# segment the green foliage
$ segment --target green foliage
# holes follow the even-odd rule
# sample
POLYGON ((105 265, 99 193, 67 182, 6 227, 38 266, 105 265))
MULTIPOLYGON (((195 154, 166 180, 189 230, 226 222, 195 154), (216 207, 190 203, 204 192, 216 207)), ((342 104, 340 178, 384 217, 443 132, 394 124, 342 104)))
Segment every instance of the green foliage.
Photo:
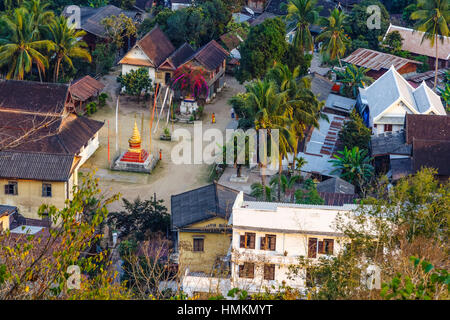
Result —
POLYGON ((167 212, 167 208, 163 205, 164 201, 153 197, 149 200, 141 200, 138 196, 133 203, 123 198, 123 202, 125 209, 119 212, 112 212, 108 218, 108 224, 118 231, 120 237, 133 239, 140 241, 146 238, 150 233, 154 233, 159 231, 165 233, 170 223, 170 218, 167 212))
POLYGON ((394 54, 392 55, 397 55, 402 49, 403 42, 404 40, 398 31, 393 31, 386 35, 385 40, 384 38, 383 44, 389 53, 394 54))
POLYGON ((96 45, 95 49, 92 53, 93 63, 95 67, 94 71, 97 75, 99 73, 106 74, 110 71, 114 64, 116 54, 117 50, 114 45, 115 44, 109 43, 100 43, 96 45))
POLYGON ((146 18, 139 28, 139 33, 141 36, 148 33, 157 23, 169 38, 176 48, 186 42, 194 47, 198 48, 212 40, 219 38, 222 34, 226 32, 226 27, 231 19, 231 12, 227 9, 228 2, 221 0, 211 0, 209 1, 200 1, 194 5, 189 7, 179 9, 175 11, 165 8, 158 13, 152 18, 146 18))
POLYGON ((423 64, 418 65, 417 68, 417 72, 419 72, 420 73, 429 71, 431 69, 429 64, 428 63, 429 60, 427 56, 416 56, 415 55, 414 60, 421 62, 423 64))
POLYGON ((103 107, 104 106, 106 105, 106 100, 108 99, 108 95, 107 94, 103 92, 104 93, 101 93, 98 97, 98 102, 99 106, 103 107))
POLYGON ((285 39, 285 25, 279 17, 275 19, 268 19, 258 25, 251 28, 247 38, 240 46, 240 50, 241 56, 240 65, 237 71, 236 77, 241 83, 245 81, 257 78, 262 78, 268 69, 273 66, 274 62, 281 61, 285 55, 288 45, 285 39))
POLYGON ((444 88, 438 88, 438 90, 441 96, 442 100, 444 100, 446 110, 449 112, 450 98, 450 84, 448 83, 446 83, 444 88))
POLYGON ((343 151, 338 151, 338 155, 334 155, 334 156, 329 162, 336 168, 331 172, 333 173, 339 172, 341 178, 357 186, 362 187, 371 179, 374 173, 374 167, 370 164, 372 160, 371 158, 367 156, 368 152, 367 150, 360 150, 358 146, 354 146, 351 150, 345 147, 343 151))
POLYGON ((129 17, 122 13, 118 16, 112 15, 105 18, 100 22, 103 27, 104 25, 105 32, 108 39, 110 41, 113 43, 115 48, 120 49, 124 44, 124 39, 129 38, 136 36, 137 32, 137 28, 135 23, 132 18, 129 17))
POLYGON ((341 89, 345 95, 351 98, 356 98, 358 95, 359 88, 363 88, 369 86, 373 82, 372 78, 365 74, 370 70, 363 67, 358 67, 352 64, 348 64, 343 72, 337 69, 333 69, 337 76, 338 81, 342 82, 345 86, 341 89))
POLYGON ((81 180, 78 187, 74 187, 72 200, 66 200, 64 209, 58 209, 54 206, 42 205, 38 212, 39 216, 47 215, 53 225, 48 230, 48 235, 40 234, 33 235, 25 234, 17 238, 8 232, 0 234, 0 259, 8 272, 3 272, 4 267, 0 267, 0 275, 2 284, 0 288, 0 299, 7 299, 125 299, 130 297, 124 288, 118 284, 114 284, 114 275, 109 272, 109 267, 107 262, 108 252, 104 251, 95 255, 81 255, 102 237, 100 225, 106 219, 108 214, 107 205, 118 199, 118 194, 106 199, 101 195, 98 187, 98 179, 93 179, 93 173, 81 180), (76 290, 67 288, 69 278, 68 269, 72 265, 80 266, 81 276, 81 282, 80 289, 76 290), (91 276, 85 278, 86 273, 91 276))
POLYGON ((286 5, 287 13, 285 19, 287 22, 297 27, 293 42, 293 46, 302 53, 313 51, 314 45, 313 39, 309 29, 311 25, 315 25, 319 20, 319 13, 323 7, 321 6, 317 6, 317 0, 290 0, 286 5))
POLYGON ((359 35, 356 39, 352 39, 351 41, 350 50, 352 52, 358 49, 359 48, 364 48, 369 49, 370 46, 369 45, 368 41, 365 39, 363 35, 359 35))
POLYGON ((97 103, 93 101, 87 104, 85 108, 86 112, 87 115, 91 115, 97 111, 97 103))
POLYGON ((330 14, 330 17, 327 19, 322 19, 323 30, 316 38, 316 42, 322 42, 321 52, 326 58, 331 60, 338 59, 341 65, 340 58, 344 56, 347 48, 351 42, 347 34, 345 34, 344 27, 346 23, 347 17, 344 12, 340 12, 336 7, 330 14))
POLYGON ((319 193, 318 193, 316 185, 312 179, 309 179, 305 181, 303 185, 304 189, 299 189, 295 191, 294 195, 295 199, 295 203, 299 204, 303 204, 322 205, 325 203, 324 199, 320 197, 319 193))
POLYGON ((302 76, 308 74, 308 71, 311 65, 312 58, 312 54, 303 54, 300 50, 296 49, 293 45, 289 44, 284 57, 283 61, 289 68, 292 72, 296 67, 300 67, 300 70, 299 75, 302 76))
POLYGON ((387 300, 395 299, 396 300, 431 300, 435 298, 439 291, 443 291, 443 294, 448 296, 450 293, 450 275, 446 269, 435 269, 432 264, 416 257, 411 257, 410 259, 413 264, 415 269, 423 275, 418 283, 414 283, 412 279, 409 276, 399 273, 388 283, 383 283, 381 292, 380 293, 381 297, 387 300))
POLYGON ((380 1, 376 0, 365 0, 357 4, 353 7, 346 24, 346 30, 348 35, 353 39, 358 39, 361 35, 368 42, 370 49, 379 50, 379 37, 381 37, 385 34, 390 22, 390 16, 388 12, 384 6, 380 1), (377 29, 369 30, 367 26, 367 22, 371 14, 367 13, 367 7, 371 5, 377 5, 381 10, 381 28, 377 29))
POLYGON ((361 150, 368 150, 371 137, 371 130, 366 127, 362 119, 358 113, 354 110, 350 116, 350 120, 345 122, 344 125, 339 133, 339 140, 341 141, 344 148, 351 149, 356 146, 361 150))
POLYGON ((398 14, 403 12, 405 8, 406 7, 416 2, 416 0, 384 0, 382 1, 388 11, 393 14, 398 14))
POLYGON ((130 71, 124 75, 121 74, 117 79, 121 86, 121 88, 125 88, 125 93, 129 95, 136 96, 140 99, 142 92, 147 93, 152 90, 152 81, 146 68, 138 68, 140 69, 130 71))

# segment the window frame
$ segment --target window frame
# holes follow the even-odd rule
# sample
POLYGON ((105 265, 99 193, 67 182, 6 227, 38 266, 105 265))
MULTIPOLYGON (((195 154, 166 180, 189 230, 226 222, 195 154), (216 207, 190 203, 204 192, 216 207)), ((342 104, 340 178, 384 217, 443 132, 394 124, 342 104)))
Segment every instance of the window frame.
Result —
POLYGON ((43 181, 42 186, 42 191, 41 196, 47 198, 51 198, 53 196, 52 189, 52 184, 50 183, 44 183, 43 181), (49 188, 48 190, 49 187, 50 189, 50 195, 48 195, 49 188), (46 188, 45 191, 44 193, 44 188, 46 188), (44 194, 45 193, 47 194, 44 194))
POLYGON ((264 264, 264 280, 275 280, 275 274, 276 268, 275 264, 264 264))
POLYGON ((196 237, 194 237, 193 240, 193 252, 204 252, 204 238, 196 237), (200 246, 198 245, 201 244, 200 246))
POLYGON ((245 262, 241 265, 239 265, 239 272, 238 274, 239 278, 254 279, 255 267, 255 263, 251 262, 245 262))
POLYGON ((16 181, 8 181, 8 183, 4 185, 5 187, 5 191, 4 189, 5 195, 18 195, 18 182, 16 181), (13 188, 11 193, 10 191, 11 189, 9 188, 13 188), (7 190, 8 187, 8 192, 7 190))

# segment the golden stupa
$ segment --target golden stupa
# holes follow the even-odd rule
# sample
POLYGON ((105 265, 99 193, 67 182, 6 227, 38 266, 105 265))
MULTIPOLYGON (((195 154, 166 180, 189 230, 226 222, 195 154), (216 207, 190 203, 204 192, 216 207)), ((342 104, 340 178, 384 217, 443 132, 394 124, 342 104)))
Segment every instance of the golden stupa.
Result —
POLYGON ((134 126, 133 133, 131 137, 128 141, 129 142, 129 146, 128 151, 131 152, 137 153, 141 153, 141 139, 137 124, 135 120, 134 126))

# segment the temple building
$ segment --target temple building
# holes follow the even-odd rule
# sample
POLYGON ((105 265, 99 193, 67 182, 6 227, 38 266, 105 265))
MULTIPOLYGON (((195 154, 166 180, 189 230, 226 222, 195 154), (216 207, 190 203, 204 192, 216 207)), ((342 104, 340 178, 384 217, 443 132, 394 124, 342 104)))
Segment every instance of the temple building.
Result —
POLYGON ((135 120, 132 137, 128 140, 129 146, 128 150, 122 153, 120 157, 113 163, 112 169, 122 171, 146 172, 150 172, 152 168, 153 156, 141 147, 142 142, 141 137, 135 120))

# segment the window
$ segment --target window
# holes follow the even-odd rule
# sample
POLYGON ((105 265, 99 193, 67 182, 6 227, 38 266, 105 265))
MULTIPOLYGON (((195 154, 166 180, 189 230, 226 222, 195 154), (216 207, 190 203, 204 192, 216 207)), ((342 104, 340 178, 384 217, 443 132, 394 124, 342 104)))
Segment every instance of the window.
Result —
POLYGON ((203 252, 204 250, 204 239, 202 238, 194 238, 193 241, 193 251, 196 252, 203 252))
POLYGON ((385 124, 384 127, 384 131, 387 132, 391 132, 392 130, 392 124, 385 124))
POLYGON ((249 263, 247 262, 242 265, 239 266, 239 277, 242 278, 248 278, 253 279, 254 277, 254 267, 255 267, 254 263, 249 263))
POLYGON ((273 264, 265 264, 264 267, 264 279, 267 280, 275 280, 275 265, 273 264))
POLYGON ((254 233, 245 233, 245 235, 241 235, 240 238, 240 248, 244 248, 255 249, 255 244, 256 234, 254 233))
POLYGON ((318 244, 318 253, 330 255, 333 255, 334 240, 332 239, 324 239, 323 241, 319 241, 318 244))
POLYGON ((9 181, 8 184, 5 185, 5 194, 10 195, 18 195, 18 183, 13 181, 9 181))
POLYGON ((52 197, 52 185, 47 183, 43 183, 42 186, 42 197, 52 197))
POLYGON ((261 242, 260 247, 261 250, 266 250, 275 251, 276 249, 276 235, 266 235, 266 236, 261 238, 261 242))
POLYGON ((309 238, 308 245, 308 258, 316 258, 317 254, 317 238, 309 238))

